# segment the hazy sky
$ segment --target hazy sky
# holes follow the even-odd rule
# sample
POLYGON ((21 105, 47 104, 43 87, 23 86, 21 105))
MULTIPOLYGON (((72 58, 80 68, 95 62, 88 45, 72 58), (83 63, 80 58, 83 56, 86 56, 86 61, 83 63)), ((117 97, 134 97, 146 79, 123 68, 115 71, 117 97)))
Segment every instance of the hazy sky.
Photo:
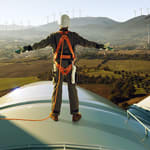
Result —
POLYGON ((150 12, 150 0, 0 0, 0 24, 10 24, 14 23, 19 24, 31 24, 35 25, 44 24, 49 20, 49 22, 50 22, 59 18, 60 14, 65 13, 69 14, 72 17, 79 17, 79 16, 83 17, 87 16, 104 17, 108 17, 117 21, 125 21, 135 16, 134 11, 135 9, 136 11, 136 16, 142 15, 141 14, 141 7, 142 9, 142 14, 148 15, 148 11, 150 12))

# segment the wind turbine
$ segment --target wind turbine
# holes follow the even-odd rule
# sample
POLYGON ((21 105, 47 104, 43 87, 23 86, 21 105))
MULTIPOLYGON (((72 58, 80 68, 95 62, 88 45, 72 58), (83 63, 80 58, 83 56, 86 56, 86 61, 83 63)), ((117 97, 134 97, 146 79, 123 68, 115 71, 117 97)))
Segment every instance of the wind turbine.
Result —
POLYGON ((145 17, 145 21, 147 25, 147 48, 150 48, 150 15, 148 15, 145 17))
POLYGON ((134 10, 134 17, 136 17, 136 10, 134 10))

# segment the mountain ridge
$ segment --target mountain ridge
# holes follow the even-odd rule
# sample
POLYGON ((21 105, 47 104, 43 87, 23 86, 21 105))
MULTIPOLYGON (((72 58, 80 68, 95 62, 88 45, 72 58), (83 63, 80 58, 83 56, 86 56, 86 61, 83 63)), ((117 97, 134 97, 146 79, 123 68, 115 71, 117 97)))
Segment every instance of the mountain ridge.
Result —
MULTIPOLYGON (((150 24, 150 16, 143 15, 133 18, 132 18, 124 22, 119 22, 109 18, 105 17, 87 17, 75 18, 71 19, 70 31, 71 30, 77 32, 82 36, 90 40, 93 40, 99 42, 109 42, 113 44, 114 45, 132 45, 143 46, 147 41, 147 24, 150 24), (146 17, 149 17, 147 20, 146 17)), ((28 29, 19 30, 15 31, 0 31, 0 39, 3 40, 3 39, 7 40, 7 38, 14 40, 19 39, 27 41, 35 41, 37 42, 42 39, 47 37, 50 33, 55 32, 59 29, 59 26, 57 22, 53 22, 51 23, 50 23, 35 27, 32 27, 28 29)))

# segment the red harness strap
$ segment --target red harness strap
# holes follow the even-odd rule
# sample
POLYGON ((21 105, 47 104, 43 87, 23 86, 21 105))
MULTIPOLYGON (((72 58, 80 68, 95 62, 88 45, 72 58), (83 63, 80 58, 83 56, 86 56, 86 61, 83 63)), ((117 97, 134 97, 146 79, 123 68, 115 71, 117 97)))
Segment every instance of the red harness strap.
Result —
POLYGON ((62 35, 57 46, 56 51, 54 54, 54 61, 56 65, 56 66, 60 71, 63 75, 66 75, 71 71, 72 67, 73 62, 74 64, 75 59, 75 55, 73 50, 72 47, 71 43, 67 35, 65 34, 68 34, 69 31, 64 32, 60 31, 60 35, 61 33, 62 35), (56 60, 58 56, 58 51, 59 53, 60 48, 62 48, 61 50, 62 50, 60 57, 60 59, 71 59, 71 55, 63 55, 63 47, 64 40, 66 41, 70 51, 72 55, 73 61, 72 60, 72 64, 69 65, 65 68, 60 65, 62 64, 58 64, 56 60))

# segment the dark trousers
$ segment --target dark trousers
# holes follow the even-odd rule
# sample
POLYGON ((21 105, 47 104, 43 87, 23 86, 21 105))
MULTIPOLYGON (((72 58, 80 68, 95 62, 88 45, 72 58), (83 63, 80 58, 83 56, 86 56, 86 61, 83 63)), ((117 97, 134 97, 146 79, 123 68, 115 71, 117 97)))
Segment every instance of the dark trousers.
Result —
MULTIPOLYGON (((64 78, 64 74, 63 76, 61 72, 60 75, 60 81, 59 78, 59 71, 57 68, 57 70, 54 74, 54 85, 52 97, 52 111, 53 115, 59 115, 60 113, 62 101, 62 86, 64 78)), ((70 104, 70 113, 72 114, 76 114, 79 110, 79 102, 77 93, 76 84, 72 84, 71 80, 72 76, 70 75, 72 75, 72 71, 69 71, 71 72, 67 74, 66 77, 68 85, 69 100, 70 104)))

